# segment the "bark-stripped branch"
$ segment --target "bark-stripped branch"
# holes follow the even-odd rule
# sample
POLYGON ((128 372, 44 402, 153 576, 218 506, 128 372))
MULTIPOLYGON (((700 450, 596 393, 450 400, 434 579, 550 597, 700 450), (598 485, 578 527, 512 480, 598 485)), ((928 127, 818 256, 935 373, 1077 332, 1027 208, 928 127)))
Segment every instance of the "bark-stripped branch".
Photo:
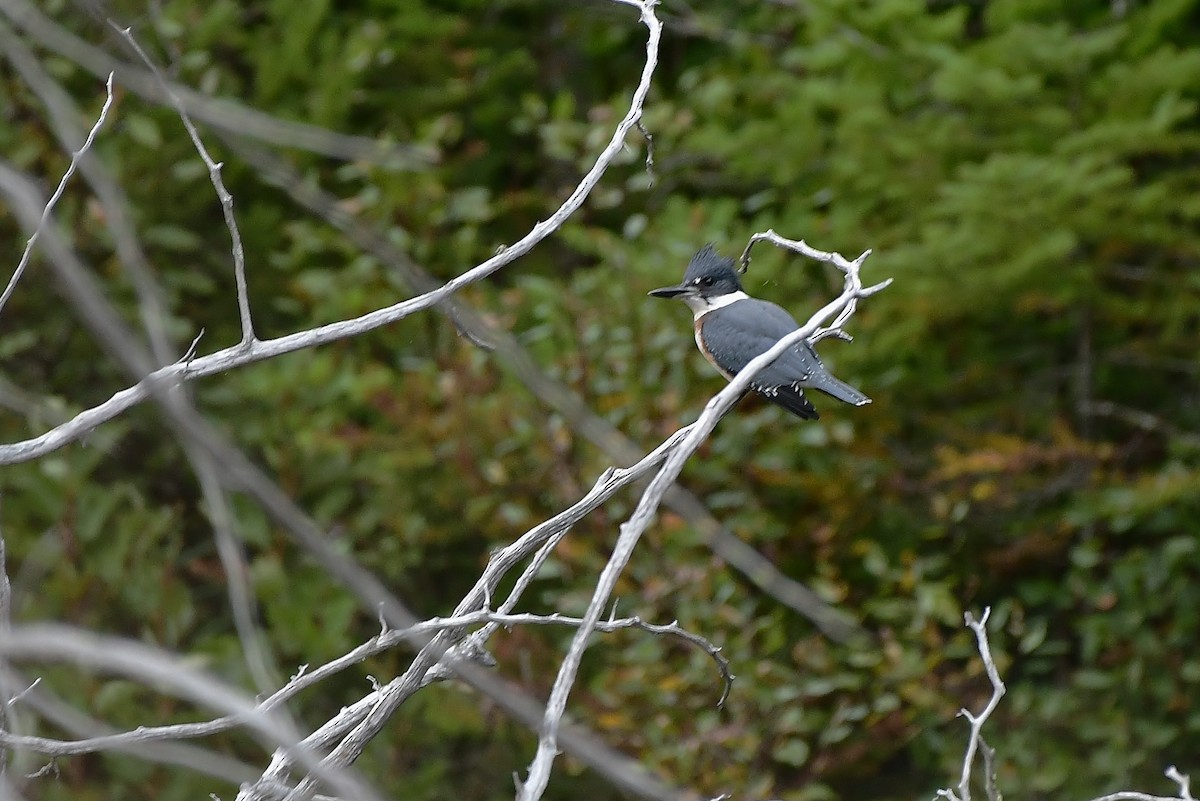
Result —
POLYGON ((84 436, 90 430, 151 397, 153 387, 171 387, 188 380, 214 374, 274 357, 365 333, 436 305, 466 286, 484 279, 521 257, 556 230, 579 208, 622 149, 626 138, 641 117, 645 100, 657 64, 661 27, 653 12, 654 1, 616 0, 642 9, 642 20, 649 30, 644 67, 627 112, 593 165, 570 195, 550 217, 537 223, 524 237, 491 258, 461 274, 437 289, 360 316, 269 340, 256 340, 155 370, 133 386, 116 393, 104 403, 80 413, 70 421, 32 439, 0 446, 0 465, 27 461, 53 451, 84 436))
MULTIPOLYGON (((509 614, 481 610, 474 613, 453 617, 428 619, 404 630, 387 629, 351 651, 311 671, 303 667, 281 688, 255 705, 255 711, 264 714, 272 712, 299 693, 354 665, 393 648, 406 641, 442 630, 486 623, 506 627, 533 625, 578 627, 583 621, 579 618, 561 615, 509 614)), ((0 729, 0 750, 28 749, 53 758, 115 750, 128 751, 139 745, 206 737, 246 726, 245 715, 239 713, 201 722, 155 726, 141 726, 134 730, 75 740, 63 740, 13 734, 0 729)), ((673 637, 697 647, 708 655, 717 667, 723 680, 722 701, 726 698, 734 680, 728 661, 718 647, 705 638, 680 626, 677 621, 667 624, 652 624, 635 616, 601 621, 595 630, 608 633, 626 629, 635 629, 658 635, 673 637)))
POLYGON ((100 635, 71 627, 58 625, 14 626, 0 634, 0 655, 9 660, 72 661, 93 670, 105 670, 129 677, 151 686, 165 688, 183 698, 226 712, 239 718, 241 725, 271 745, 287 749, 293 758, 315 771, 347 797, 381 801, 381 797, 362 780, 341 769, 335 769, 322 763, 318 756, 299 743, 300 737, 291 723, 273 711, 259 709, 249 698, 187 664, 182 658, 138 642, 100 635))
MULTIPOLYGON (((7 567, 7 546, 3 535, 2 520, 0 518, 0 638, 9 630, 11 623, 11 612, 12 590, 7 567)), ((6 732, 10 727, 10 710, 17 702, 21 696, 30 691, 37 684, 37 680, 23 691, 13 692, 11 687, 0 686, 0 732, 6 732)), ((0 781, 7 782, 10 763, 10 750, 0 745, 0 781)))
POLYGON ((10 298, 29 263, 35 246, 43 230, 50 222, 53 210, 62 196, 80 161, 91 147, 99 131, 107 119, 113 100, 113 73, 110 72, 106 82, 106 96, 99 114, 81 147, 73 152, 68 166, 54 192, 44 206, 39 223, 27 240, 23 253, 14 272, 0 297, 0 312, 10 298))
MULTIPOLYGON (((708 436, 720 420, 748 388, 755 375, 805 338, 813 335, 824 320, 837 314, 837 321, 844 322, 858 299, 880 292, 891 283, 891 278, 868 288, 863 286, 859 272, 869 250, 851 262, 842 258, 834 264, 845 272, 844 288, 840 296, 812 315, 808 322, 748 363, 723 390, 709 401, 700 417, 671 451, 665 462, 641 498, 632 516, 621 526, 619 539, 612 555, 602 572, 584 617, 584 623, 577 631, 556 677, 540 732, 538 747, 527 777, 517 796, 520 801, 538 801, 546 789, 552 765, 558 753, 557 733, 589 638, 610 598, 616 583, 641 535, 650 524, 664 496, 681 471, 684 463, 708 436)), ((780 246, 798 250, 797 243, 776 237, 773 241, 780 246)), ((768 238, 770 232, 755 237, 768 238)))
MULTIPOLYGON (((151 739, 130 743, 124 746, 118 743, 110 747, 94 749, 128 754, 146 762, 183 767, 195 772, 236 784, 253 778, 259 773, 249 764, 191 743, 177 741, 173 738, 162 738, 162 741, 151 739)), ((98 738, 118 734, 118 730, 84 713, 56 695, 44 683, 35 681, 32 685, 26 676, 10 668, 0 670, 0 687, 7 691, 20 690, 22 709, 59 730, 79 738, 98 738)), ((23 736, 5 731, 0 736, 0 747, 11 751, 26 750, 41 754, 41 749, 21 745, 23 736)), ((53 762, 60 757, 48 756, 53 762)))
MULTIPOLYGON (((988 755, 991 750, 982 740, 982 728, 998 706, 1006 691, 991 654, 986 629, 986 625, 990 617, 990 607, 986 607, 978 621, 970 611, 964 614, 965 625, 974 632, 979 652, 992 688, 992 694, 984 708, 976 715, 964 707, 958 713, 969 721, 970 729, 957 795, 951 789, 943 789, 938 793, 951 801, 971 801, 970 781, 976 752, 982 747, 987 757, 986 762, 990 762, 992 757, 988 755)), ((986 773, 985 782, 989 798, 994 800, 997 794, 995 789, 993 772, 985 766, 986 773)))
MULTIPOLYGON (((147 396, 153 396, 164 404, 171 420, 188 439, 194 439, 223 459, 222 468, 226 479, 245 488, 288 528, 305 534, 299 540, 333 566, 340 562, 327 546, 323 546, 310 522, 297 519, 299 514, 278 492, 262 486, 262 479, 244 459, 221 445, 194 411, 167 402, 173 384, 162 371, 156 373, 143 366, 147 362, 106 303, 98 289, 62 242, 55 240, 52 255, 72 300, 105 345, 128 369, 143 370, 151 374, 139 384, 147 396)), ((536 227, 526 238, 503 254, 505 258, 491 260, 466 279, 478 278, 518 256, 546 235, 582 202, 583 198, 618 150, 630 125, 639 115, 657 55, 658 28, 652 27, 647 46, 647 63, 629 114, 596 164, 573 194, 552 218, 536 227)), ((369 715, 349 733, 356 744, 344 749, 343 753, 356 755, 357 744, 369 739, 395 707, 389 704, 367 704, 369 715)), ((19 216, 28 220, 26 212, 32 195, 31 188, 11 170, 0 170, 0 181, 18 201, 19 216)), ((335 570, 335 574, 364 597, 380 597, 377 584, 351 572, 335 570)), ((489 686, 490 676, 471 676, 468 670, 463 676, 477 686, 489 686)), ((655 793, 653 797, 675 797, 640 782, 642 791, 655 793)), ((429 665, 413 665, 409 672, 422 679, 429 665)), ((268 780, 259 784, 264 792, 274 793, 280 785, 268 780)), ((438 289, 444 296, 470 280, 462 280, 457 284, 438 289)), ((502 704, 520 698, 509 691, 502 699, 502 704)), ((426 658, 440 657, 441 651, 429 649, 426 658)), ((432 296, 425 299, 426 305, 432 305, 439 298, 432 296)), ((292 754, 284 750, 285 762, 292 762, 292 754)), ((398 701, 407 696, 402 692, 392 696, 398 701)), ((528 709, 524 709, 524 719, 531 720, 528 709)), ((388 619, 393 620, 394 603, 388 619)), ((636 770, 625 769, 627 774, 635 774, 636 770)))
MULTIPOLYGON (((545 373, 516 337, 456 298, 450 298, 435 308, 447 316, 462 335, 474 342, 485 342, 490 353, 522 382, 542 403, 561 414, 573 430, 605 452, 615 464, 635 463, 644 455, 642 449, 613 424, 590 409, 572 388, 545 373)), ((666 495, 665 504, 689 522, 704 545, 772 599, 805 617, 830 639, 842 643, 868 634, 847 614, 829 604, 808 587, 783 573, 768 559, 719 522, 695 493, 677 485, 666 495)), ((386 238, 384 233, 355 217, 343 201, 305 179, 278 157, 266 150, 226 137, 226 142, 248 162, 255 164, 267 181, 281 188, 297 203, 344 233, 355 246, 369 253, 397 272, 410 290, 421 292, 437 287, 438 281, 386 238)))
MULTIPOLYGON (((190 114, 202 122, 229 132, 284 148, 304 150, 347 161, 362 161, 413 170, 425 169, 437 160, 437 152, 427 147, 392 143, 332 131, 315 125, 278 118, 228 98, 211 97, 179 84, 170 84, 171 91, 180 97, 190 114)), ((76 35, 47 16, 30 0, 0 0, 0 11, 32 41, 100 78, 114 71, 122 76, 122 85, 149 102, 169 104, 154 76, 130 63, 120 60, 76 35)))
MULTIPOLYGON (((996 783, 994 764, 995 752, 983 740, 982 729, 997 708, 1006 691, 991 652, 986 626, 990 616, 990 607, 986 607, 978 620, 970 611, 964 614, 965 625, 972 630, 976 640, 976 646, 992 688, 992 694, 982 710, 977 715, 962 707, 959 715, 966 718, 971 726, 957 790, 949 787, 939 789, 935 797, 949 801, 970 801, 972 772, 976 753, 982 753, 985 768, 984 787, 989 801, 1003 801, 996 783)), ((1160 796, 1134 791, 1120 791, 1094 798, 1090 801, 1195 801, 1190 792, 1190 779, 1173 765, 1166 769, 1165 776, 1178 785, 1179 793, 1175 796, 1160 796)))
MULTIPOLYGON (((369 610, 382 606, 391 625, 411 625, 416 620, 377 580, 330 544, 327 537, 288 497, 240 453, 224 442, 208 423, 185 404, 172 402, 174 394, 155 389, 156 396, 179 433, 187 440, 194 440, 218 459, 224 480, 247 493, 263 507, 264 511, 328 568, 331 575, 355 593, 369 610)), ((426 683, 426 673, 441 657, 450 641, 434 641, 420 653, 405 675, 380 692, 350 707, 301 743, 318 751, 349 737, 349 744, 335 756, 349 764, 400 703, 426 683)), ((148 362, 82 265, 52 228, 46 245, 61 286, 97 336, 129 370, 148 362)), ((586 763, 602 770, 607 778, 646 798, 675 799, 679 797, 673 790, 644 773, 639 766, 578 731, 571 731, 563 743, 586 763)), ((489 695, 496 703, 532 726, 543 712, 520 692, 487 674, 456 663, 454 672, 489 695)), ((35 189, 18 174, 0 165, 0 184, 17 202, 15 207, 21 219, 33 220, 40 208, 35 189)), ((270 769, 248 790, 250 797, 275 798, 293 760, 284 748, 277 752, 270 769)))
POLYGON ((233 210, 233 197, 225 187, 221 174, 223 163, 218 163, 211 157, 179 96, 172 91, 165 78, 137 41, 129 27, 122 27, 110 22, 144 63, 178 114, 197 152, 206 166, 210 180, 218 197, 226 227, 230 235, 238 306, 242 335, 241 346, 246 347, 256 340, 251 316, 246 279, 244 249, 240 232, 233 210))

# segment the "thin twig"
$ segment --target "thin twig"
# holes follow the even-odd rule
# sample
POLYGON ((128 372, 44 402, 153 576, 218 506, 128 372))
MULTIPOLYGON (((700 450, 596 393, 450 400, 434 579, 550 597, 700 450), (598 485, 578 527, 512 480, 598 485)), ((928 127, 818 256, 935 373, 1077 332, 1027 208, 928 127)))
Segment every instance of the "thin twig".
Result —
POLYGON ((1194 449, 1200 448, 1200 435, 1181 429, 1165 419, 1144 411, 1108 401, 1093 401, 1087 403, 1087 411, 1091 414, 1120 420, 1143 431, 1160 433, 1169 438, 1173 444, 1181 445, 1194 449))
MULTIPOLYGON (((212 97, 179 84, 171 84, 171 90, 182 99, 191 115, 202 122, 243 137, 252 138, 281 148, 305 150, 341 160, 385 165, 389 167, 415 170, 424 169, 438 160, 437 150, 429 147, 388 142, 336 132, 316 125, 278 118, 243 104, 231 97, 212 97)), ((0 9, 27 39, 100 78, 113 71, 121 72, 123 85, 150 102, 167 104, 157 80, 150 74, 131 63, 119 59, 61 26, 41 11, 48 3, 32 3, 27 0, 0 0, 0 9)))
POLYGON ((99 114, 81 147, 72 153, 71 160, 56 189, 44 206, 39 223, 29 238, 16 268, 0 298, 0 311, 11 297, 30 260, 34 246, 51 217, 52 211, 63 194, 81 159, 91 147, 99 131, 107 119, 113 100, 113 73, 110 72, 106 82, 106 97, 99 114))
POLYGON ((977 715, 963 707, 959 714, 967 719, 970 724, 969 738, 963 761, 957 795, 949 787, 938 791, 938 795, 954 801, 971 801, 970 781, 975 756, 982 744, 981 730, 1007 691, 992 657, 986 629, 986 625, 990 616, 990 607, 986 607, 978 621, 970 611, 964 614, 965 625, 975 633, 978 651, 982 660, 993 691, 986 705, 977 715))
POLYGON ((1161 796, 1135 791, 1120 791, 1097 797, 1090 801, 1190 801, 1179 796, 1161 796))
MULTIPOLYGON (((249 764, 194 744, 183 742, 162 742, 143 741, 112 749, 131 755, 146 762, 182 767, 200 774, 236 784, 256 777, 260 771, 249 764)), ((26 693, 22 701, 29 714, 36 715, 50 726, 77 738, 90 738, 118 732, 113 727, 81 711, 45 687, 43 683, 26 693)), ((28 689, 29 679, 11 668, 0 670, 0 680, 10 691, 15 688, 28 689)), ((0 742, 0 746, 18 751, 23 747, 7 739, 0 742)), ((38 748, 25 749, 40 753, 38 748)))
POLYGON ((257 606, 250 570, 242 544, 236 532, 236 520, 230 500, 219 479, 219 467, 207 452, 191 443, 183 442, 184 450, 199 483, 220 559, 226 578, 226 586, 231 612, 246 664, 260 692, 268 692, 279 684, 276 667, 267 637, 259 629, 257 606))
MULTIPOLYGON (((731 673, 729 663, 722 653, 722 649, 702 636, 682 628, 677 621, 667 624, 653 624, 645 622, 638 616, 624 618, 601 620, 595 624, 594 630, 605 633, 630 628, 634 628, 654 634, 673 636, 701 649, 713 660, 721 674, 723 682, 723 688, 717 703, 717 708, 722 708, 730 693, 735 676, 731 673)), ((583 625, 583 619, 555 614, 541 616, 529 614, 506 614, 490 613, 485 616, 490 622, 505 626, 526 624, 541 625, 565 625, 577 628, 583 625)))
POLYGON ((261 709, 242 694, 189 665, 179 656, 136 642, 60 625, 26 625, 12 627, 0 637, 0 655, 8 659, 31 659, 74 662, 95 670, 105 670, 121 674, 153 686, 166 688, 181 697, 240 717, 242 725, 270 745, 286 748, 293 757, 328 781, 347 797, 379 800, 380 796, 360 779, 340 768, 326 765, 316 754, 298 743, 299 736, 292 726, 275 714, 261 709))
MULTIPOLYGON (((7 568, 7 550, 2 528, 0 526, 0 637, 4 636, 11 627, 11 612, 12 590, 7 568)), ((10 708, 14 706, 20 695, 9 696, 6 689, 0 691, 0 732, 7 732, 10 727, 10 708)), ((0 781, 6 782, 8 777, 9 759, 9 748, 0 748, 0 781)))
POLYGON ((748 270, 751 260, 751 250, 757 242, 767 241, 779 247, 797 252, 811 259, 833 265, 843 272, 850 268, 852 261, 835 252, 824 251, 811 247, 803 240, 791 240, 780 236, 772 228, 766 231, 752 235, 738 260, 739 264, 739 272, 744 274, 748 270))
POLYGON ((984 786, 988 801, 1003 801, 1002 795, 998 788, 995 764, 996 751, 986 741, 981 734, 980 739, 980 752, 983 760, 984 770, 984 786))
POLYGON ((643 121, 639 120, 637 123, 637 128, 642 135, 646 142, 647 151, 645 165, 648 181, 648 187, 653 187, 655 181, 654 164, 654 137, 645 126, 643 121))
POLYGON ((123 37, 155 77, 162 91, 170 100, 185 127, 194 146, 207 168, 211 182, 219 199, 226 226, 231 238, 237 298, 242 334, 240 346, 247 347, 257 340, 251 316, 246 279, 244 247, 233 209, 234 198, 225 187, 221 174, 223 163, 215 161, 208 152, 182 101, 173 91, 161 72, 138 43, 130 27, 122 27, 110 20, 109 24, 123 37))
MULTIPOLYGON (((172 341, 168 331, 167 302, 139 239, 133 220, 134 216, 127 194, 102 161, 94 157, 84 157, 79 164, 79 171, 104 211, 101 217, 110 234, 121 266, 137 294, 139 313, 151 348, 158 366, 172 361, 172 341)), ((78 124, 81 112, 68 92, 27 45, 25 38, 0 21, 0 47, 4 55, 49 114, 50 126, 62 147, 67 151, 77 147, 86 139, 86 130, 78 124)))
MULTIPOLYGON (((395 647, 403 642, 443 630, 489 623, 506 627, 522 625, 553 625, 576 627, 582 623, 582 619, 563 615, 503 614, 481 609, 475 613, 442 618, 435 617, 405 629, 391 629, 365 642, 348 653, 312 670, 299 671, 286 685, 254 706, 256 712, 266 714, 280 708, 283 703, 301 692, 352 666, 395 647)), ((159 726, 140 726, 134 730, 78 740, 59 740, 0 732, 0 747, 29 749, 54 758, 113 750, 123 750, 133 745, 155 742, 183 740, 211 736, 246 725, 245 716, 240 714, 226 716, 207 721, 159 726)), ((609 633, 625 629, 638 629, 654 634, 671 636, 692 644, 710 655, 724 680, 723 701, 734 679, 722 650, 702 636, 684 629, 675 621, 669 624, 651 624, 636 616, 599 623, 596 630, 609 633)))
POLYGON ((186 365, 190 365, 196 355, 199 343, 206 332, 206 328, 202 327, 193 339, 184 354, 178 360, 186 365))
MULTIPOLYGON (((5 706, 10 707, 14 707, 38 687, 42 680, 40 676, 35 679, 21 691, 15 694, 5 702, 5 706)), ((0 553, 0 569, 3 569, 3 555, 0 553)), ((8 618, 7 609, 1 613, 7 621, 8 618)), ((0 549, 2 551, 3 541, 0 537, 0 549)), ((4 585, 8 584, 7 577, 5 576, 4 585)), ((7 628, 7 622, 4 627, 7 628)))

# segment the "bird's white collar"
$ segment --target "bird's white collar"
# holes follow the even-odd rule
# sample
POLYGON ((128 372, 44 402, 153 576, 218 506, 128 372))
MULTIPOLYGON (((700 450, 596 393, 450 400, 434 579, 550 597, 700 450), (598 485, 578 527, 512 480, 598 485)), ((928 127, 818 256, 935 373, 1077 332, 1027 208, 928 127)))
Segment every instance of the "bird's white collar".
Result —
POLYGON ((696 295, 684 295, 683 300, 694 313, 694 321, 707 313, 724 307, 741 300, 749 299, 749 295, 742 291, 737 291, 720 296, 707 298, 696 295))

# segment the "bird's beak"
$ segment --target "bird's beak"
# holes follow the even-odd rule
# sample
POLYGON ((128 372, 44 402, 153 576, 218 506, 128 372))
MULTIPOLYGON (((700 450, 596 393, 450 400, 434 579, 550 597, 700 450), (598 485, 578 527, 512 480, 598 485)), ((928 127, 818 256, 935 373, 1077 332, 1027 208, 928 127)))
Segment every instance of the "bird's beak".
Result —
POLYGON ((654 289, 647 294, 650 296, 664 298, 675 298, 688 293, 692 289, 689 287, 679 285, 654 289))

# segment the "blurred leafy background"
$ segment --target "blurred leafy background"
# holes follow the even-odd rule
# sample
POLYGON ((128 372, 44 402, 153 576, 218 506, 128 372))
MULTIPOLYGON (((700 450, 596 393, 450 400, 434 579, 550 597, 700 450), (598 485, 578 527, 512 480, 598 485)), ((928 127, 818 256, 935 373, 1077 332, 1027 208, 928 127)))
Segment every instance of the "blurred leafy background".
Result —
MULTIPOLYGON (((710 240, 732 256, 752 232, 768 228, 852 255, 871 247, 867 279, 897 278, 853 319, 854 344, 824 344, 826 363, 876 399, 863 410, 821 403, 822 420, 806 425, 762 404, 745 401, 686 468, 683 479, 738 536, 857 619, 874 636, 870 644, 837 645, 715 559, 684 519, 664 513, 619 587, 623 611, 684 624, 725 645, 739 679, 723 713, 710 662, 687 649, 632 633, 606 637, 589 652, 572 713, 647 766, 709 798, 924 798, 954 778, 966 738, 958 711, 989 693, 961 612, 993 605, 993 647, 1011 692, 988 728, 1002 790, 1016 797, 1089 797, 1125 787, 1164 792, 1167 763, 1200 773, 1200 435, 1200 81, 1200 5, 1186 0, 869 0, 666 2, 664 47, 644 120, 656 146, 653 182, 637 136, 583 208, 555 237, 462 299, 521 341, 543 370, 646 449, 696 413, 721 383, 695 353, 685 309, 644 297, 647 289, 675 281, 693 250, 710 240)), ((42 11, 90 43, 123 53, 103 18, 131 24, 179 82, 278 116, 425 148, 433 164, 342 162, 285 150, 286 160, 432 273, 445 280, 513 241, 562 202, 623 114, 644 58, 644 33, 631 9, 598 1, 267 0, 43 2, 42 11)), ((446 614, 496 548, 580 496, 610 460, 441 316, 428 312, 366 336, 221 375, 196 385, 198 403, 421 614, 446 614)), ((215 547, 187 463, 150 408, 140 408, 51 456, 0 472, 18 620, 60 619, 182 650, 248 687, 215 547)), ((227 233, 204 173, 174 114, 123 92, 96 149, 122 182, 169 302, 180 351, 203 325, 202 353, 236 342, 238 333, 227 233)), ((259 334, 270 337, 371 310, 409 293, 392 269, 298 206, 209 134, 237 201, 259 334)), ((368 773, 411 799, 508 799, 534 738, 465 690, 440 685, 410 701, 361 761, 368 773)), ((36 264, 0 319, 1 434, 12 442, 124 386, 36 264)), ((373 633, 376 623, 247 503, 237 506, 269 642, 284 673, 340 654, 373 633)), ((209 779, 115 755, 61 760, 61 775, 32 786, 40 799, 180 799, 233 791, 209 779)), ((533 608, 580 611, 634 495, 625 494, 576 529, 537 584, 533 608)), ((0 153, 50 184, 67 165, 38 101, 5 61, 0 68, 0 153)), ((55 691, 117 726, 195 718, 196 711, 119 680, 46 668, 55 691)), ((763 249, 747 274, 748 289, 805 317, 838 289, 837 274, 763 249)), ((133 323, 137 312, 94 199, 74 186, 58 217, 133 323)), ((501 672, 544 698, 567 633, 515 630, 494 641, 501 672)), ((406 663, 397 652, 302 698, 297 713, 311 726, 406 663)), ((99 109, 101 84, 65 57, 28 42, 84 109, 99 109)), ((614 798, 606 783, 565 759, 548 798, 614 798)), ((0 209, 0 263, 15 265, 24 239, 11 215, 0 209)), ((265 758, 251 743, 229 736, 214 744, 256 764, 265 758)))

